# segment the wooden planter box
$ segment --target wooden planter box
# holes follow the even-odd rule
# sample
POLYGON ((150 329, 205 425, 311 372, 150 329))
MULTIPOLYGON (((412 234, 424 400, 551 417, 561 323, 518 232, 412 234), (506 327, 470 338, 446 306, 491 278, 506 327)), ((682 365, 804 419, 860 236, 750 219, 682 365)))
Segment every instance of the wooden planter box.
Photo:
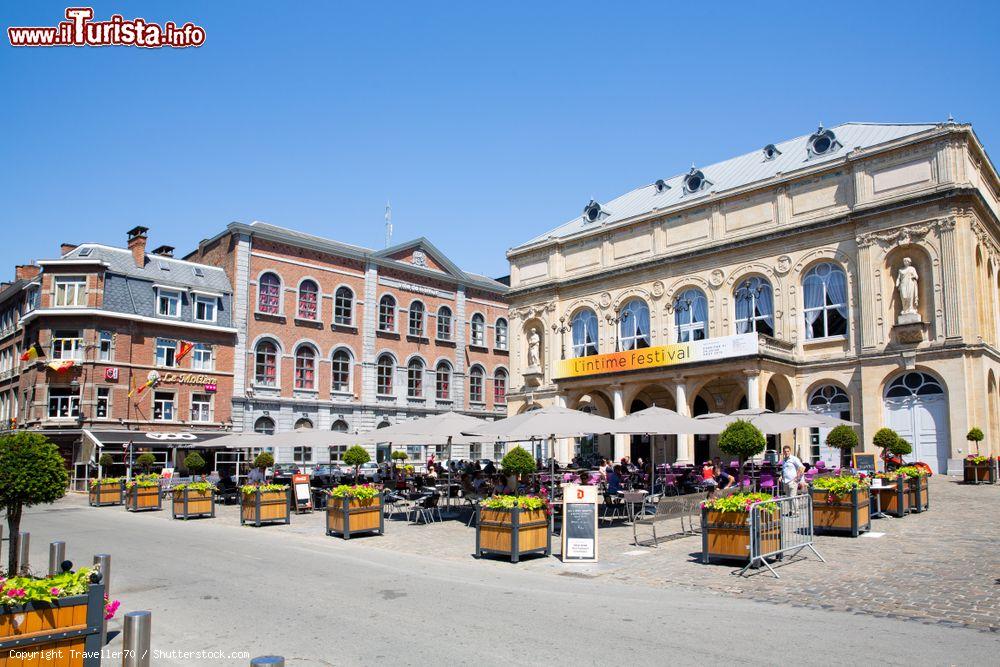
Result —
POLYGON ((992 484, 996 483, 996 472, 995 463, 992 459, 979 464, 973 463, 966 459, 963 468, 963 478, 965 483, 975 484, 986 483, 992 484))
MULTIPOLYGON (((751 529, 749 512, 731 512, 702 508, 701 515, 702 537, 702 561, 707 564, 713 559, 733 560, 749 562, 751 553, 751 529)), ((762 554, 779 551, 781 544, 780 516, 754 539, 760 540, 762 554)))
POLYGON ((928 476, 913 478, 907 478, 906 483, 906 489, 909 499, 910 511, 916 513, 920 513, 929 509, 929 493, 928 476))
POLYGON ((522 555, 534 553, 542 553, 546 556, 551 555, 551 535, 548 518, 544 510, 522 510, 516 507, 510 510, 502 509, 490 509, 477 507, 476 558, 488 553, 508 556, 512 563, 517 563, 522 555))
POLYGON ((51 604, 31 603, 15 607, 0 607, 0 664, 18 667, 32 665, 54 665, 62 667, 100 667, 104 619, 104 585, 91 583, 87 594, 59 599, 51 604))
POLYGON ((173 518, 186 520, 190 518, 208 517, 215 518, 215 492, 211 490, 193 490, 185 488, 172 491, 172 512, 173 518))
POLYGON ((856 488, 847 494, 836 496, 830 495, 828 491, 817 489, 812 489, 814 530, 835 533, 844 533, 856 537, 863 532, 867 532, 871 529, 870 508, 871 499, 869 488, 856 488))
POLYGON ((382 494, 374 498, 363 500, 347 497, 329 497, 326 509, 326 534, 330 536, 339 535, 346 539, 357 533, 376 533, 380 535, 384 534, 384 522, 382 494))
MULTIPOLYGON (((888 488, 883 488, 876 490, 880 499, 880 506, 883 513, 891 515, 898 518, 906 515, 910 508, 910 496, 907 492, 904 478, 899 478, 888 488)), ((884 485, 886 480, 882 480, 884 485)))
POLYGON ((108 484, 100 484, 93 486, 89 489, 89 504, 96 507, 120 505, 124 504, 124 486, 122 482, 108 484))
POLYGON ((258 527, 265 523, 290 523, 290 511, 291 487, 281 491, 269 491, 265 492, 257 491, 252 494, 241 494, 241 524, 251 524, 258 527))
POLYGON ((135 486, 125 491, 125 504, 127 511, 133 512, 162 509, 162 502, 159 483, 155 486, 135 486))

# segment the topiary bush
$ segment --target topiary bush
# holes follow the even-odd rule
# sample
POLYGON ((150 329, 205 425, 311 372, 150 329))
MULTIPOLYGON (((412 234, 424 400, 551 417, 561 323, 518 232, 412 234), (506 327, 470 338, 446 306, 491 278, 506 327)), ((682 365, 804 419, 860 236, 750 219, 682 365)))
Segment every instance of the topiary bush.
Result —
POLYGON ((254 467, 262 470, 273 466, 274 464, 274 458, 272 453, 265 451, 263 451, 256 456, 253 463, 254 467))
POLYGON ((979 450, 979 444, 984 438, 984 434, 982 430, 978 427, 972 427, 967 434, 967 440, 971 441, 976 443, 976 452, 978 456, 979 450))
POLYGON ((890 445, 889 450, 891 453, 897 456, 904 456, 909 454, 913 451, 911 445, 904 439, 897 436, 896 440, 890 445))
POLYGON ((395 461, 404 461, 408 458, 408 454, 404 451, 397 450, 391 453, 391 459, 395 461))
POLYGON ((839 425, 834 428, 827 434, 826 443, 829 447, 840 449, 842 452, 849 453, 858 446, 859 440, 856 432, 852 427, 845 425, 839 425))
POLYGON ((202 456, 197 452, 192 452, 185 457, 184 464, 192 473, 197 474, 201 472, 205 468, 206 463, 202 456))
POLYGON ((766 447, 766 439, 760 430, 750 422, 742 420, 737 420, 728 425, 719 436, 718 443, 720 449, 724 452, 739 459, 741 471, 743 462, 763 452, 766 447))
POLYGON ((355 468, 355 475, 357 475, 359 467, 371 460, 369 453, 365 448, 359 445, 354 445, 347 450, 344 455, 343 458, 344 463, 355 468))
POLYGON ((898 434, 893 430, 889 428, 880 428, 874 435, 872 439, 873 445, 881 449, 892 451, 892 446, 899 438, 898 434))
POLYGON ((535 472, 537 468, 535 459, 528 451, 518 445, 505 455, 501 462, 501 467, 504 473, 516 475, 525 475, 535 472))
POLYGON ((142 454, 136 459, 135 463, 143 472, 148 474, 155 463, 155 456, 151 453, 147 452, 142 454))
POLYGON ((99 458, 99 465, 103 468, 108 468, 113 465, 113 459, 109 453, 103 453, 99 458))

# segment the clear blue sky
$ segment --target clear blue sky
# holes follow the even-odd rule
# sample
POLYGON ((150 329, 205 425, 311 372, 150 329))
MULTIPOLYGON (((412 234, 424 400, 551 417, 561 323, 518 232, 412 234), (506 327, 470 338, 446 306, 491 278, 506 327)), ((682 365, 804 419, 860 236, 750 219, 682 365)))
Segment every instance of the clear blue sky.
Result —
MULTIPOLYGON (((59 241, 123 243, 126 229, 138 224, 151 227, 151 244, 170 244, 185 252, 232 221, 261 220, 372 247, 382 247, 384 202, 392 200, 396 241, 426 235, 463 268, 496 276, 508 273, 504 251, 578 214, 590 196, 605 201, 634 187, 705 164, 845 121, 943 121, 949 115, 972 124, 989 151, 1000 154, 1000 12, 994 3, 791 3, 764 9, 762 3, 687 2, 617 3, 444 3, 213 2, 93 2, 98 20, 117 12, 158 22, 191 20, 207 29, 207 43, 199 49, 73 48, 14 50, 4 35, 0 53, 2 154, 0 162, 0 277, 10 277, 13 263, 56 255, 59 241)), ((34 2, 2 3, 2 25, 56 25, 68 3, 34 2)))

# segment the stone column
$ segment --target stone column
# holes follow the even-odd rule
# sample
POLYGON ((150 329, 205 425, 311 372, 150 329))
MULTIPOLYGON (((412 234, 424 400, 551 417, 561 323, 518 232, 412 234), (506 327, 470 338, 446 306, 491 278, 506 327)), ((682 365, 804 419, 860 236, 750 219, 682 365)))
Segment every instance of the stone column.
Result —
POLYGON ((747 381, 746 391, 747 395, 747 403, 748 409, 758 409, 761 407, 760 398, 760 386, 759 381, 760 373, 756 370, 748 370, 744 371, 747 381))
POLYGON ((868 238, 858 238, 858 270, 857 283, 859 287, 859 297, 857 302, 856 315, 860 320, 861 343, 863 348, 876 347, 876 322, 881 314, 877 311, 881 302, 876 300, 877 288, 876 290, 874 268, 872 264, 872 240, 868 238))
MULTIPOLYGON (((618 419, 625 416, 623 389, 620 385, 612 385, 613 418, 618 419)), ((614 454, 613 459, 617 462, 626 455, 626 451, 628 447, 628 436, 624 434, 616 434, 614 437, 614 454)))
MULTIPOLYGON (((570 438, 560 438, 555 441, 554 455, 559 463, 566 463, 572 460, 574 440, 570 438)), ((556 407, 567 408, 566 396, 562 393, 555 394, 555 403, 556 407)))
MULTIPOLYGON (((957 253, 955 228, 956 222, 954 218, 950 218, 941 222, 939 229, 941 248, 942 285, 945 316, 945 334, 947 338, 961 337, 961 300, 959 286, 958 265, 960 260, 957 253)), ((935 322, 935 328, 940 327, 939 323, 935 322)))
MULTIPOLYGON (((694 436, 691 434, 682 434, 676 436, 677 440, 677 463, 693 463, 693 440, 694 436)), ((676 410, 681 416, 690 416, 690 410, 687 397, 686 384, 686 378, 676 378, 674 387, 676 410)))

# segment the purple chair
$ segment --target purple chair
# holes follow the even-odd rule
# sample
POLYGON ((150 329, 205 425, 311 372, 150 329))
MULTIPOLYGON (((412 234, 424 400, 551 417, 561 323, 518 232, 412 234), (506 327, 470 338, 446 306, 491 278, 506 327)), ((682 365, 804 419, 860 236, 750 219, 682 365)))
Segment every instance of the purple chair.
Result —
POLYGON ((762 473, 760 479, 760 490, 763 491, 774 492, 777 488, 773 475, 764 473, 762 473))
POLYGON ((824 471, 826 467, 826 465, 824 461, 820 460, 814 464, 814 467, 820 471, 824 471))

